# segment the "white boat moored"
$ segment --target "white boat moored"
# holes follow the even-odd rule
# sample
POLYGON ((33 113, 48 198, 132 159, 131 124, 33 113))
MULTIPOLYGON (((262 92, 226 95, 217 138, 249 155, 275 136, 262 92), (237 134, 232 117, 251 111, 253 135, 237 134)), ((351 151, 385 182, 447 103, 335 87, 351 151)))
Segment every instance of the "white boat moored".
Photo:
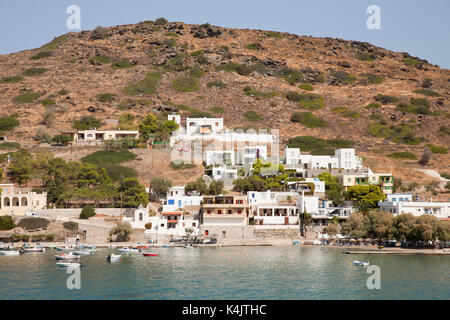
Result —
POLYGON ((83 265, 79 262, 65 261, 60 261, 62 262, 57 262, 56 265, 60 267, 80 267, 83 265))
POLYGON ((107 261, 111 262, 114 261, 119 261, 123 258, 122 257, 121 255, 110 254, 112 255, 108 255, 107 257, 107 261))
POLYGON ((7 256, 15 256, 20 255, 20 252, 19 251, 11 250, 0 250, 0 255, 7 256))
POLYGON ((369 266, 369 262, 365 261, 353 261, 353 265, 356 266, 369 266))

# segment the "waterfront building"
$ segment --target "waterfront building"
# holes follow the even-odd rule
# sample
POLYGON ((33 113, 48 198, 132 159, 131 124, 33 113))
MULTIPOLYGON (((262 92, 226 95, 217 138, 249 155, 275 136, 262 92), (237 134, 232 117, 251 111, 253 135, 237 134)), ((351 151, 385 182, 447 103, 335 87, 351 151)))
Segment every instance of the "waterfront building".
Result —
POLYGON ((202 212, 202 224, 207 225, 247 225, 249 214, 249 207, 247 201, 247 197, 243 195, 203 195, 202 212))
POLYGON ((47 193, 45 192, 37 193, 39 192, 33 192, 26 189, 16 188, 14 184, 0 184, 1 194, 1 202, 0 215, 25 215, 26 212, 45 208, 47 204, 47 193))
POLYGON ((253 216, 255 226, 256 225, 283 225, 296 224, 298 221, 298 210, 296 201, 298 194, 297 192, 274 192, 269 190, 264 192, 251 191, 247 192, 247 197, 251 212, 253 216))
POLYGON ((450 202, 436 202, 431 200, 429 201, 413 201, 412 195, 401 195, 393 195, 384 201, 377 203, 382 211, 390 212, 395 216, 399 214, 407 213, 411 213, 415 216, 420 216, 426 214, 432 215, 440 219, 445 219, 450 218, 450 202), (402 200, 398 199, 402 198, 402 200))
POLYGON ((374 173, 369 167, 367 172, 359 174, 348 174, 346 173, 342 174, 338 177, 345 190, 348 190, 348 187, 353 186, 357 186, 376 185, 380 186, 382 192, 386 194, 392 194, 393 190, 394 177, 393 177, 392 173, 374 173))
POLYGON ((285 160, 286 168, 313 169, 335 169, 358 170, 363 169, 362 160, 361 158, 355 155, 355 149, 351 148, 343 148, 335 150, 335 156, 321 155, 301 154, 299 148, 292 148, 286 147, 285 152, 285 160))
POLYGON ((187 206, 196 206, 201 204, 203 197, 199 195, 189 195, 185 193, 185 186, 172 186, 168 191, 166 195, 166 199, 163 208, 163 212, 168 212, 172 211, 183 210, 187 206))

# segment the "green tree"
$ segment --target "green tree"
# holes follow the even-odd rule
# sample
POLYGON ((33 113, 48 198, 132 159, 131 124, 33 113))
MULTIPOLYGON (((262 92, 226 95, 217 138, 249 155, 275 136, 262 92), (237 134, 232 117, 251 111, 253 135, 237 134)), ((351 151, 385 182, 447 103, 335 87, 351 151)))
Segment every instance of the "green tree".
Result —
POLYGON ((145 207, 149 201, 149 197, 146 192, 145 187, 140 184, 137 178, 125 178, 119 186, 118 191, 121 196, 122 205, 125 207, 137 207, 141 204, 145 207))
POLYGON ((3 116, 5 117, 0 117, 0 132, 2 133, 8 131, 9 131, 20 125, 20 122, 13 116, 3 116))
POLYGON ((16 227, 16 226, 12 217, 12 216, 7 215, 5 216, 1 216, 0 219, 0 230, 10 230, 16 227))
POLYGON ((208 194, 211 195, 218 195, 222 193, 223 187, 224 185, 223 180, 220 180, 218 181, 215 180, 211 182, 208 188, 208 194))
POLYGON ((358 212, 355 212, 350 215, 350 217, 341 225, 342 229, 342 233, 347 236, 349 236, 355 238, 361 238, 366 236, 366 230, 364 224, 364 218, 362 214, 358 212))
POLYGON ((130 236, 133 232, 132 225, 128 222, 120 222, 120 223, 109 231, 109 235, 112 236, 116 236, 116 237, 115 241, 119 242, 124 241, 129 241, 130 237, 130 236))
POLYGON ((172 186, 172 182, 170 179, 166 179, 161 177, 155 177, 151 179, 150 184, 151 189, 153 193, 158 195, 159 196, 164 196, 172 186))
POLYGON ((346 195, 347 199, 356 201, 358 203, 364 202, 371 208, 376 208, 379 201, 383 201, 386 197, 382 192, 380 187, 376 185, 371 185, 367 186, 353 186, 348 188, 346 195))
POLYGON ((153 114, 149 112, 139 123, 139 132, 141 137, 146 141, 149 139, 150 134, 152 134, 156 133, 159 126, 159 122, 157 117, 153 114))
POLYGON ((391 213, 376 210, 372 210, 364 215, 364 226, 368 235, 373 238, 378 238, 380 243, 382 238, 388 238, 391 230, 393 217, 391 213))
POLYGON ((24 150, 20 150, 13 155, 11 163, 9 167, 9 171, 8 175, 9 175, 12 181, 17 182, 20 186, 25 184, 32 179, 33 169, 31 165, 32 155, 28 151, 24 150))
POLYGON ((323 231, 332 236, 333 236, 340 233, 340 227, 338 223, 336 222, 332 222, 334 223, 331 223, 323 229, 323 231))
POLYGON ((307 229, 307 225, 308 226, 311 224, 312 218, 311 214, 307 213, 305 209, 303 212, 299 212, 299 224, 301 236, 304 237, 306 236, 307 229))
POLYGON ((88 219, 96 215, 94 207, 91 206, 87 206, 83 208, 80 214, 80 219, 88 219))
MULTIPOLYGON (((208 194, 208 187, 203 179, 201 177, 196 180, 188 183, 185 187, 185 191, 188 193, 193 191, 197 191, 200 195, 208 194)), ((210 190, 213 191, 215 190, 210 190)))
POLYGON ((413 240, 414 238, 413 230, 415 222, 415 218, 412 214, 408 213, 409 214, 400 214, 394 217, 392 223, 392 233, 395 238, 399 241, 402 241, 413 240))
POLYGON ((52 141, 57 143, 58 145, 67 146, 69 142, 73 140, 71 136, 63 134, 59 134, 61 135, 55 135, 52 139, 52 141))

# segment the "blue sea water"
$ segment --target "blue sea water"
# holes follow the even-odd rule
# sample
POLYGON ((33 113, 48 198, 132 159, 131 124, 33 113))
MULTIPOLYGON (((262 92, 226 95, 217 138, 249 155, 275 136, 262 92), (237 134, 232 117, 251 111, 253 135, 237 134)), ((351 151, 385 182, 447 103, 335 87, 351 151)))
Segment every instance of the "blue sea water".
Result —
POLYGON ((257 247, 179 248, 160 248, 152 250, 160 254, 156 257, 144 257, 140 255, 125 256, 121 262, 106 263, 106 256, 111 253, 119 253, 112 249, 102 249, 93 255, 80 257, 84 266, 80 269, 81 289, 68 290, 66 282, 69 276, 64 268, 56 266, 54 256, 57 252, 52 250, 39 254, 24 254, 20 256, 0 256, 0 299, 194 299, 318 299, 450 299, 449 256, 399 255, 346 255, 338 248, 292 246, 288 247, 257 247), (353 260, 365 260, 381 268, 381 289, 368 289, 366 283, 369 276, 365 268, 351 265, 353 260))

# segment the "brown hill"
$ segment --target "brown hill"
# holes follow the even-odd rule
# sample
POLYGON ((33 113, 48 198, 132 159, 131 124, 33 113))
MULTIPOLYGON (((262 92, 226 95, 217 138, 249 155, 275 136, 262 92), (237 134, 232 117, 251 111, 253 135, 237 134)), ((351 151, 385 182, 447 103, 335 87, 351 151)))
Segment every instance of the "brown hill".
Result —
MULTIPOLYGON (((259 30, 228 29, 209 25, 190 25, 182 23, 166 23, 160 20, 66 34, 39 48, 0 56, 0 112, 4 115, 17 113, 21 125, 7 134, 9 139, 30 145, 40 143, 33 139, 39 127, 43 127, 43 114, 47 109, 55 114, 56 120, 45 129, 52 135, 72 127, 72 122, 86 115, 94 115, 105 123, 104 127, 115 127, 113 120, 126 111, 140 117, 149 112, 159 112, 163 110, 178 110, 183 116, 200 114, 204 112, 223 117, 228 127, 278 128, 283 139, 301 135, 309 135, 324 138, 342 138, 354 141, 356 149, 385 164, 384 156, 395 151, 411 151, 419 158, 427 144, 449 148, 449 127, 450 71, 404 53, 393 52, 367 43, 328 38, 317 38, 259 30), (290 120, 293 112, 309 112, 328 123, 320 122, 309 114, 299 114, 295 123, 290 120), (376 101, 376 95, 387 95, 392 97, 380 97, 381 103, 376 101)), ((450 171, 448 154, 433 154, 430 167, 442 172, 450 171)), ((390 160, 394 167, 400 163, 396 160, 390 160)))

